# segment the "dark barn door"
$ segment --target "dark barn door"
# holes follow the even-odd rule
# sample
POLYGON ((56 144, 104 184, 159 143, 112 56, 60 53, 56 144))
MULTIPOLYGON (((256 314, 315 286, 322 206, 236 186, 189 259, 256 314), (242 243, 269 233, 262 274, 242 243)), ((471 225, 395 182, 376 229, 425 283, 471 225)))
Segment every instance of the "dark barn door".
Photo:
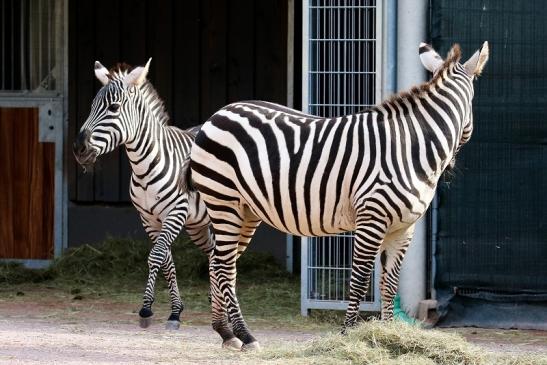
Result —
POLYGON ((436 247, 436 289, 458 296, 496 301, 544 300, 547 292, 547 31, 547 7, 540 1, 515 1, 511 0, 473 1, 432 0, 431 36, 434 45, 444 56, 454 42, 461 43, 464 62, 486 39, 490 44, 490 59, 481 77, 475 82, 474 121, 475 129, 471 140, 463 149, 457 160, 457 171, 439 190, 438 240, 436 247))
POLYGON ((54 251, 53 238, 54 208, 54 185, 55 145, 51 143, 38 143, 38 108, 0 108, 0 165, 2 169, 2 177, 0 181, 0 258, 15 259, 52 259, 54 251))
MULTIPOLYGON (((73 141, 79 128, 88 116, 93 98, 101 85, 95 78, 93 71, 94 60, 98 60, 109 68, 119 61, 141 66, 152 56, 149 78, 166 104, 174 126, 186 128, 200 124, 221 107, 235 101, 258 99, 285 104, 287 92, 287 0, 238 0, 234 1, 220 0, 192 1, 163 0, 159 2, 148 0, 100 0, 96 1, 69 1, 69 80, 70 98, 69 145, 73 141)), ((123 149, 118 149, 98 160, 93 174, 84 175, 70 157, 69 196, 71 201, 116 203, 129 201, 129 166, 123 149)))
MULTIPOLYGON (((93 98, 100 86, 93 73, 94 60, 98 60, 108 68, 121 61, 134 65, 142 65, 152 56, 149 78, 163 100, 175 126, 186 128, 204 123, 210 115, 223 106, 235 101, 257 99, 287 104, 287 66, 288 0, 208 0, 190 1, 168 0, 109 0, 83 1, 69 0, 69 129, 67 145, 71 146, 79 128, 88 116, 93 98)), ((129 204, 129 166, 124 149, 120 148, 98 159, 93 172, 85 174, 76 164, 70 151, 68 156, 69 216, 68 234, 69 245, 98 241, 107 234, 139 236, 144 233, 136 213, 129 204), (110 224, 119 219, 125 206, 130 208, 122 223, 110 224), (106 213, 104 221, 95 218, 99 211, 106 213)), ((284 259, 285 235, 268 229, 262 224, 251 247, 255 250, 262 242, 264 249, 284 259)))

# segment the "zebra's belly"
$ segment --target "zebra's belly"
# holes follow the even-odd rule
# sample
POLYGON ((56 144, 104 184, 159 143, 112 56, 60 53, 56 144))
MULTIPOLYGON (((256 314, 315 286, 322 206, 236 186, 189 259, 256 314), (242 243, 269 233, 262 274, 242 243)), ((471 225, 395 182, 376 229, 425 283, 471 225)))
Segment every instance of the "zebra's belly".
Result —
POLYGON ((146 220, 151 226, 156 226, 160 229, 162 223, 168 216, 175 205, 173 199, 161 195, 158 190, 151 186, 150 186, 145 190, 140 187, 132 187, 132 199, 133 203, 139 212, 142 218, 146 220))
MULTIPOLYGON (((321 203, 321 199, 312 193, 310 198, 306 200, 305 196, 300 196, 290 199, 288 192, 281 191, 281 198, 279 202, 272 199, 268 200, 266 204, 257 205, 255 201, 245 199, 245 194, 240 194, 241 204, 249 207, 256 216, 269 225, 288 234, 303 236, 325 236, 355 230, 355 217, 353 209, 349 201, 342 201, 335 204, 321 203), (307 200, 310 204, 305 204, 307 200)), ((305 194, 311 193, 306 189, 305 194)))

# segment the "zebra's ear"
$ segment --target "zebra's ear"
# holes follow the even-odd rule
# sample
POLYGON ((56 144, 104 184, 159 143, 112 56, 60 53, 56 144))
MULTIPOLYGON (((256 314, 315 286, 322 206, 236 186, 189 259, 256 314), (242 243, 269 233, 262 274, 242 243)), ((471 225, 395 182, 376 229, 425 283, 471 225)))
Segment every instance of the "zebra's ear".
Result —
POLYGON ((109 83, 110 80, 108 76, 109 76, 109 72, 99 61, 95 61, 94 68, 95 75, 97 79, 101 82, 103 86, 109 83))
POLYGON ((422 42, 419 46, 419 51, 420 59, 424 67, 430 72, 434 73, 442 66, 444 62, 440 55, 428 44, 422 42))
POLYGON ((145 66, 143 67, 137 67, 133 70, 127 75, 125 76, 124 81, 123 81, 126 86, 138 86, 142 85, 145 81, 149 70, 149 66, 151 61, 151 57, 149 59, 145 66))
POLYGON ((478 50, 471 56, 469 60, 465 62, 464 67, 469 76, 479 76, 481 73, 489 57, 489 48, 487 40, 483 44, 479 50, 478 50))

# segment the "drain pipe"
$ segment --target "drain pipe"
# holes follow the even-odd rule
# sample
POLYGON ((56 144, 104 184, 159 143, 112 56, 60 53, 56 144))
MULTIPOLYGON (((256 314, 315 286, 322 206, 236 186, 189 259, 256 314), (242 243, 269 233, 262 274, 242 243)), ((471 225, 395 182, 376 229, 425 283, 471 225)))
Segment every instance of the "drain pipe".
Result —
POLYGON ((439 200, 438 191, 434 197, 431 207, 431 274, 430 287, 431 299, 437 299, 436 294, 435 284, 436 272, 436 249, 438 237, 438 220, 439 200))
MULTIPOLYGON (((387 0, 386 2, 384 16, 385 31, 384 42, 385 46, 383 56, 385 60, 383 73, 384 77, 384 89, 382 95, 383 99, 385 99, 397 92, 397 6, 398 0, 387 0)), ((394 299, 394 305, 393 314, 395 319, 410 324, 415 324, 416 320, 408 315, 401 307, 400 303, 401 301, 400 296, 398 293, 394 299)))
MULTIPOLYGON (((424 82, 426 78, 426 73, 419 59, 418 50, 419 44, 427 39, 427 18, 428 0, 416 0, 412 1, 398 1, 397 6, 397 90, 409 90, 414 85, 424 82)), ((416 317, 418 313, 419 303, 426 298, 426 258, 427 232, 426 219, 422 217, 416 224, 413 240, 405 256, 401 271, 399 287, 400 306, 409 316, 416 317)))
POLYGON ((383 54, 383 58, 386 60, 384 64, 384 69, 382 73, 384 75, 384 89, 382 94, 382 98, 385 99, 397 92, 397 4, 398 0, 387 0, 386 2, 384 16, 384 24, 386 24, 384 36, 384 42, 385 46, 383 54))

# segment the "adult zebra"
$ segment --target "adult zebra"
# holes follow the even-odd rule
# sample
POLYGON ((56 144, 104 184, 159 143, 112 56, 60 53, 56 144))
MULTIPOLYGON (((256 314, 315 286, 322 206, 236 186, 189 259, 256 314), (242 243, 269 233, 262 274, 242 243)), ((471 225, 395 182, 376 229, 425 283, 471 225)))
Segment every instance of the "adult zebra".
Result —
POLYGON ((74 146, 75 159, 83 166, 92 165, 98 156, 110 152, 120 145, 125 145, 132 171, 130 185, 131 200, 139 213, 145 230, 154 244, 148 257, 149 273, 143 300, 143 308, 139 311, 141 327, 149 327, 153 314, 151 307, 154 300, 154 286, 160 266, 167 282, 171 301, 171 313, 166 324, 168 329, 178 329, 180 325, 180 315, 184 307, 179 294, 174 263, 171 252, 171 244, 184 226, 192 241, 209 256, 215 243, 209 232, 210 221, 204 204, 197 192, 188 192, 186 185, 186 171, 188 167, 190 149, 199 127, 183 130, 168 125, 169 117, 160 98, 151 84, 146 79, 150 61, 145 66, 131 70, 128 65, 122 64, 109 71, 97 61, 95 65, 95 75, 103 85, 94 98, 89 117, 81 128, 74 146))
POLYGON ((249 332, 241 313, 235 291, 237 249, 239 244, 247 245, 261 220, 287 233, 308 236, 324 236, 354 230, 355 234, 349 304, 343 329, 355 324, 360 302, 366 293, 375 256, 382 251, 381 299, 383 320, 392 318, 393 307, 392 300, 396 292, 401 262, 411 240, 416 220, 424 214, 432 199, 440 176, 446 167, 453 162, 458 149, 469 140, 473 127, 472 110, 473 80, 482 70, 488 58, 487 42, 464 64, 460 64, 460 48, 455 44, 445 62, 429 45, 421 44, 419 50, 422 64, 435 75, 430 81, 396 96, 365 112, 336 118, 322 118, 309 115, 271 103, 255 101, 234 103, 223 108, 210 117, 197 135, 191 154, 191 172, 194 183, 206 203, 216 237, 216 246, 210 263, 213 268, 213 326, 225 341, 236 347, 243 344, 242 349, 259 347, 257 341, 249 332), (233 333, 229 328, 220 303, 223 298, 226 302, 233 333))

